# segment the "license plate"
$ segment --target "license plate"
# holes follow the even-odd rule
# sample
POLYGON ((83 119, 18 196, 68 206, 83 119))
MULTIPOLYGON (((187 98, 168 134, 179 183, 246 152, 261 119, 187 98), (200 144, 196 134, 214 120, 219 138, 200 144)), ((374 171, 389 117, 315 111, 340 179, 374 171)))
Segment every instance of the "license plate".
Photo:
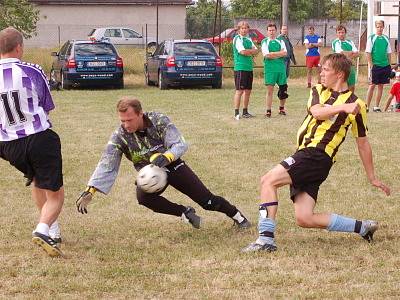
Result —
POLYGON ((90 67, 99 67, 106 66, 106 62, 102 61, 95 61, 91 62, 87 62, 87 66, 90 67))
POLYGON ((187 61, 187 66, 205 66, 206 64, 206 62, 204 61, 187 61))

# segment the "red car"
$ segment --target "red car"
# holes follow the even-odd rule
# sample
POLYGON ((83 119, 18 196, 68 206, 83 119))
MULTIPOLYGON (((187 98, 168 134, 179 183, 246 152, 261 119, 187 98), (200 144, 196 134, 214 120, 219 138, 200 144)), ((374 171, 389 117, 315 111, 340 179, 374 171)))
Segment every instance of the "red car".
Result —
MULTIPOLYGON (((211 43, 218 44, 222 42, 232 42, 233 38, 237 35, 237 30, 234 28, 229 28, 222 32, 220 36, 221 36, 221 41, 219 35, 215 36, 213 42, 213 37, 207 38, 205 39, 207 40, 211 42, 211 43)), ((255 29, 250 29, 249 31, 249 35, 253 41, 253 42, 260 43, 265 37, 259 30, 255 29)))

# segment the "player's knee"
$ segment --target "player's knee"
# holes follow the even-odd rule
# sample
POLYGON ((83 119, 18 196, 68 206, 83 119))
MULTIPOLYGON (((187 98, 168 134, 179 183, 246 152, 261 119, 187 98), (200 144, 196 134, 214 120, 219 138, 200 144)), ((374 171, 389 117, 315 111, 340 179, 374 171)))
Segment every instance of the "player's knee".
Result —
POLYGON ((278 94, 278 98, 281 100, 287 99, 288 98, 287 89, 288 89, 288 85, 286 84, 282 85, 279 85, 278 94))
POLYGON ((297 211, 295 216, 296 222, 296 224, 301 227, 305 228, 309 228, 313 227, 313 224, 311 216, 307 214, 301 213, 297 213, 297 211))
POLYGON ((223 202, 223 197, 213 195, 208 199, 201 205, 203 209, 211 211, 220 211, 224 201, 223 202))
POLYGON ((274 173, 271 171, 269 171, 269 172, 262 176, 260 181, 260 185, 263 186, 274 186, 275 178, 274 173))

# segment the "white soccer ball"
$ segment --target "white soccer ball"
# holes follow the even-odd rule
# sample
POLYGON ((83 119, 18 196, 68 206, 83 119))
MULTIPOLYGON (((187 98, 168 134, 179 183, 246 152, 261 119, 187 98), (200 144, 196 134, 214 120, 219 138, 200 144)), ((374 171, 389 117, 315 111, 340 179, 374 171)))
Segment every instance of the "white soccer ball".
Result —
POLYGON ((165 169, 151 164, 149 164, 142 168, 139 172, 136 181, 137 186, 142 190, 147 193, 156 193, 162 190, 166 186, 167 182, 167 174, 165 169))

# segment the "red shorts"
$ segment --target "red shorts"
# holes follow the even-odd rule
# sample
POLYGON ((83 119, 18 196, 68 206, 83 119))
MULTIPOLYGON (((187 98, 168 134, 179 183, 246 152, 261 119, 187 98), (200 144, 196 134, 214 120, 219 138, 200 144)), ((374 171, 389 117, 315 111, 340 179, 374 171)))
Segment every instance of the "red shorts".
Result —
POLYGON ((306 67, 308 68, 319 67, 320 57, 321 56, 306 56, 306 67))

